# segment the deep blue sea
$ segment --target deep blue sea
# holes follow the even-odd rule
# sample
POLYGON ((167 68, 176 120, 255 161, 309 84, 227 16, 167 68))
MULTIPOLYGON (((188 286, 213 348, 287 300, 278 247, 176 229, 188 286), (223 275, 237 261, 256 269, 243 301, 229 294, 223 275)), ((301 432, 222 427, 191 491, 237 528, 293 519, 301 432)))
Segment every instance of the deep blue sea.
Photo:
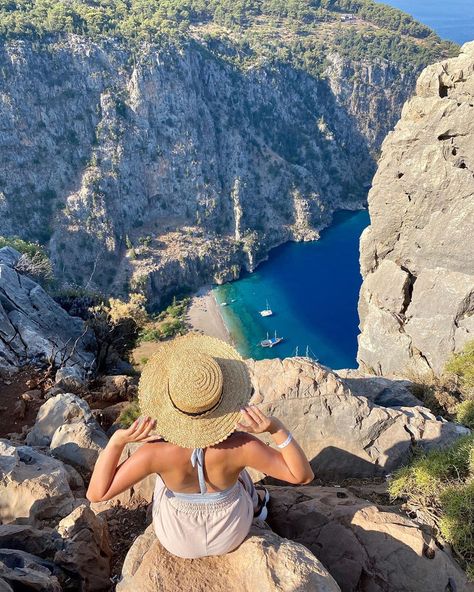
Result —
POLYGON ((408 13, 421 22, 429 26, 436 31, 441 38, 446 39, 462 44, 468 41, 474 40, 474 0, 385 0, 383 3, 400 9, 408 13))
MULTIPOLYGON (((369 223, 368 212, 340 212, 335 215, 333 226, 322 232, 320 241, 309 243, 289 243, 271 251, 268 261, 260 265, 254 274, 247 274, 237 281, 214 289, 218 302, 229 302, 228 306, 221 308, 224 319, 238 348, 243 355, 256 358, 283 357, 307 353, 332 368, 356 367, 358 324, 357 304, 361 281, 359 270, 359 240, 361 232, 369 223), (259 347, 259 343, 269 333, 272 337, 275 330, 285 341, 271 349, 259 347), (266 306, 267 299, 275 315, 263 319, 258 312, 266 306)), ((441 37, 461 44, 474 39, 474 0, 387 0, 385 3, 405 11, 434 29, 441 37)))
POLYGON ((356 367, 356 357, 358 326, 357 303, 361 280, 359 268, 359 240, 361 232, 369 223, 368 211, 336 213, 333 224, 321 233, 320 240, 309 243, 287 243, 271 251, 269 260, 261 264, 253 274, 247 274, 237 281, 217 287, 215 293, 218 302, 228 302, 227 306, 221 308, 225 322, 238 348, 243 355, 259 359, 273 357, 285 357, 294 355, 298 347, 298 355, 305 355, 307 347, 310 356, 333 368, 356 367), (273 337, 275 329, 285 340, 273 348, 262 348, 259 344, 268 332, 273 337), (259 311, 265 308, 267 299, 275 315, 265 318, 260 316, 259 311))

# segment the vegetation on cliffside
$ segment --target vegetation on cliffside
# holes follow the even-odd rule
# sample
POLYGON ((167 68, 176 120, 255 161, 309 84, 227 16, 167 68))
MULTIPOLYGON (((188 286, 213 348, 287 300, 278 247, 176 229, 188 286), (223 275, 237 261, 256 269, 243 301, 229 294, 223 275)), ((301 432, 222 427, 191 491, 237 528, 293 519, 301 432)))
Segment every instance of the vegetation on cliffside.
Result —
POLYGON ((342 55, 355 59, 384 57, 403 64, 407 60, 418 65, 425 64, 453 51, 454 44, 442 41, 430 29, 399 10, 368 0, 241 0, 237 1, 225 0, 134 0, 130 2, 105 0, 90 2, 75 0, 66 3, 59 0, 6 0, 0 3, 0 35, 6 38, 41 38, 50 34, 73 33, 96 39, 111 37, 124 40, 156 42, 181 41, 190 36, 204 34, 211 47, 226 58, 245 63, 253 58, 263 56, 268 59, 289 60, 314 73, 323 72, 326 51, 335 50, 342 55))
POLYGON ((444 539, 453 546, 454 550, 464 563, 468 577, 474 581, 474 434, 457 440, 450 448, 433 451, 427 454, 419 453, 409 466, 399 469, 390 482, 389 489, 391 495, 395 498, 403 497, 407 500, 408 509, 430 519, 444 539))

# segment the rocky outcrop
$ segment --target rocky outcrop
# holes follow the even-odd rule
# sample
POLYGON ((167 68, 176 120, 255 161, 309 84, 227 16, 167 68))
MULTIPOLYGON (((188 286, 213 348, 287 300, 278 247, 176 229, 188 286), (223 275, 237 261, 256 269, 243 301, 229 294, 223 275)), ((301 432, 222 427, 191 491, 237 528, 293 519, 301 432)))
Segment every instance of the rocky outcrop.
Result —
POLYGON ((365 201, 365 188, 374 171, 374 158, 382 138, 397 119, 403 103, 414 87, 416 64, 410 68, 380 59, 352 61, 330 52, 326 57, 328 69, 320 79, 288 64, 263 60, 249 68, 236 68, 207 46, 204 33, 179 48, 146 46, 133 51, 114 40, 99 43, 73 35, 36 43, 18 40, 2 43, 0 65, 8 82, 5 101, 0 104, 4 138, 0 151, 3 168, 0 190, 0 233, 48 241, 57 277, 121 294, 131 289, 146 291, 155 303, 173 288, 196 287, 211 280, 220 282, 235 277, 243 266, 251 269, 276 245, 291 239, 304 240, 317 238, 319 229, 329 225, 334 209, 360 207, 365 201))
POLYGON ((0 250, 0 372, 12 372, 25 363, 50 359, 59 365, 78 365, 82 367, 91 367, 94 360, 93 350, 95 345, 94 340, 84 327, 83 321, 67 314, 46 292, 40 285, 15 270, 15 265, 20 257, 19 253, 9 247, 5 247, 0 250))
POLYGON ((74 504, 74 498, 69 484, 68 474, 61 462, 43 454, 37 450, 27 446, 14 446, 7 440, 0 440, 0 523, 5 524, 12 522, 25 523, 36 525, 42 521, 65 516, 72 511, 74 504))
POLYGON ((123 568, 122 579, 117 586, 117 592, 131 592, 138 589, 144 592, 180 592, 184 590, 192 590, 196 592, 220 592, 224 590, 231 592, 240 592, 254 590, 265 592, 289 591, 322 592, 339 592, 340 588, 318 560, 303 545, 281 538, 269 530, 255 526, 246 540, 234 552, 218 557, 209 557, 192 560, 177 558, 166 551, 156 538, 151 525, 142 536, 137 538, 126 557, 123 568))
POLYGON ((278 534, 303 544, 314 553, 336 580, 343 592, 384 592, 388 591, 431 592, 445 592, 449 590, 474 592, 474 585, 467 582, 465 575, 446 550, 436 543, 432 536, 425 532, 413 521, 390 508, 377 505, 357 497, 345 488, 319 487, 274 488, 270 489, 272 497, 270 508, 269 523, 278 534))
MULTIPOLYGON (((352 393, 348 384, 328 368, 301 358, 288 358, 283 360, 248 361, 255 391, 252 400, 268 413, 284 419, 285 423, 298 440, 312 464, 316 476, 335 479, 380 475, 391 471, 406 461, 414 444, 427 448, 446 445, 469 430, 458 425, 438 420, 427 408, 420 406, 406 406, 403 400, 398 399, 399 404, 389 408, 372 403, 374 387, 370 381, 364 390, 363 379, 357 383, 357 394, 352 393)), ((391 397, 385 384, 385 398, 391 398, 395 403, 399 385, 395 385, 391 397)))
POLYGON ((428 371, 441 372, 448 357, 474 337, 474 263, 471 239, 474 235, 474 42, 464 45, 460 56, 428 67, 419 77, 416 94, 404 107, 401 120, 383 144, 382 155, 369 197, 370 226, 361 238, 361 267, 364 278, 359 304, 361 333, 359 340, 358 360, 363 369, 386 376, 409 371, 422 372, 428 371))
POLYGON ((99 453, 107 444, 108 438, 94 417, 87 403, 77 396, 71 393, 57 395, 49 399, 40 407, 35 424, 32 429, 27 435, 26 442, 31 445, 49 446, 52 455, 77 468, 84 476, 91 473, 99 453))

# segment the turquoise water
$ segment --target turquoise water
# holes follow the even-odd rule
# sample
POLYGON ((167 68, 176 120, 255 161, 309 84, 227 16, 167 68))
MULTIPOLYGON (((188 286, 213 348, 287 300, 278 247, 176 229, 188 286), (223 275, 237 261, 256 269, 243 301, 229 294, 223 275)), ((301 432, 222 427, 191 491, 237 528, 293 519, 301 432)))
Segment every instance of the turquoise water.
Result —
POLYGON ((429 26, 433 29, 443 38, 462 44, 468 41, 474 40, 474 0, 385 0, 383 3, 400 9, 408 13, 421 22, 429 26))
POLYGON ((333 368, 356 367, 358 324, 357 303, 361 280, 359 268, 359 240, 361 232, 369 223, 368 211, 337 212, 331 227, 323 231, 319 241, 308 243, 288 243, 272 250, 268 261, 261 264, 253 274, 247 274, 237 281, 214 288, 218 303, 227 302, 229 306, 221 307, 224 320, 238 349, 243 355, 258 359, 293 356, 298 346, 298 355, 304 355, 308 346, 310 356, 333 368), (272 337, 275 330, 285 341, 272 348, 262 348, 259 344, 268 332, 272 337), (258 312, 266 307, 266 299, 274 313, 272 317, 262 318, 258 312))

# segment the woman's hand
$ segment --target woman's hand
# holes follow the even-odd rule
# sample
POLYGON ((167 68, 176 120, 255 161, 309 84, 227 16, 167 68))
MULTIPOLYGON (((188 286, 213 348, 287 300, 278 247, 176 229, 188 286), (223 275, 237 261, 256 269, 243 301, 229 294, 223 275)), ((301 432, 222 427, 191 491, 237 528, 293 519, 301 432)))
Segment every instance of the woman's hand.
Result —
POLYGON ((150 435, 150 431, 156 426, 156 420, 152 420, 152 418, 148 416, 140 418, 134 421, 132 425, 127 429, 120 429, 114 432, 110 439, 111 442, 124 446, 128 443, 135 442, 146 442, 158 439, 160 437, 156 435, 150 435))
POLYGON ((237 423, 237 428, 242 431, 253 434, 260 434, 265 432, 274 433, 283 427, 283 424, 275 417, 271 416, 267 416, 259 409, 255 405, 245 407, 240 411, 247 424, 237 423))

